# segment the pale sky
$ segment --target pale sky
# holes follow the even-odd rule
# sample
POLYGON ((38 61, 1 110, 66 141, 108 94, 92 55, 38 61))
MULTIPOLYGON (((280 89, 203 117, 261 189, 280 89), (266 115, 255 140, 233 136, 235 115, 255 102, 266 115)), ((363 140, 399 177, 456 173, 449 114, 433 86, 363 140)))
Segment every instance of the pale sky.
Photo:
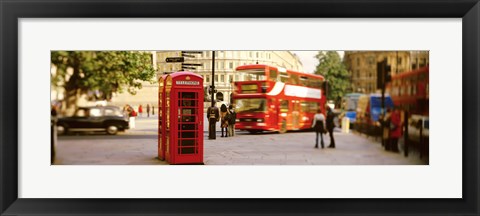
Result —
MULTIPOLYGON (((311 73, 313 73, 315 69, 318 64, 318 62, 315 56, 318 52, 319 51, 290 51, 297 55, 302 63, 304 68, 304 72, 311 73)), ((344 51, 338 51, 340 55, 341 59, 342 57, 343 59, 344 51)))

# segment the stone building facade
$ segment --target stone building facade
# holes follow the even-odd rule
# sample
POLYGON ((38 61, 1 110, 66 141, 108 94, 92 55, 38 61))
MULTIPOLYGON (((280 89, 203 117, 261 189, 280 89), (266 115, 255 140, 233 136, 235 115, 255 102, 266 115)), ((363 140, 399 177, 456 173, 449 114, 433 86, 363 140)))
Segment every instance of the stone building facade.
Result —
POLYGON ((185 66, 190 68, 182 69, 182 63, 168 63, 164 60, 168 57, 178 57, 182 56, 182 51, 157 51, 157 63, 159 75, 172 72, 185 70, 194 72, 200 75, 204 78, 204 86, 207 87, 211 85, 213 79, 214 79, 216 90, 215 99, 229 104, 233 90, 233 81, 243 81, 245 78, 235 73, 235 68, 242 65, 255 64, 264 64, 288 69, 298 71, 303 71, 303 66, 298 57, 290 51, 215 51, 215 77, 212 77, 212 51, 201 51, 201 53, 184 53, 184 55, 188 55, 192 57, 185 57, 184 64, 200 64, 203 66, 185 66))
POLYGON ((380 87, 377 84, 377 63, 386 59, 391 68, 391 76, 429 65, 429 55, 428 51, 345 51, 344 62, 351 75, 351 92, 368 93, 374 93, 378 92, 380 87))
MULTIPOLYGON (((212 77, 212 51, 200 51, 200 53, 184 53, 184 64, 200 64, 203 66, 184 66, 192 68, 182 69, 182 63, 167 63, 165 58, 174 57, 182 57, 182 51, 155 51, 155 60, 157 68, 157 76, 153 83, 147 82, 142 83, 142 89, 138 90, 136 94, 132 95, 126 92, 115 96, 109 104, 119 106, 123 106, 129 104, 135 107, 142 105, 150 104, 156 106, 158 103, 158 85, 157 81, 164 73, 171 73, 179 71, 191 71, 201 75, 204 79, 204 86, 208 87, 214 78, 217 91, 215 95, 216 100, 220 99, 225 103, 229 104, 233 90, 233 82, 244 80, 244 77, 235 74, 235 68, 242 65, 253 64, 264 64, 302 72, 304 67, 298 57, 290 51, 215 51, 215 77, 212 77)), ((206 91, 206 98, 212 98, 206 91)), ((207 106, 211 103, 204 103, 207 106)))

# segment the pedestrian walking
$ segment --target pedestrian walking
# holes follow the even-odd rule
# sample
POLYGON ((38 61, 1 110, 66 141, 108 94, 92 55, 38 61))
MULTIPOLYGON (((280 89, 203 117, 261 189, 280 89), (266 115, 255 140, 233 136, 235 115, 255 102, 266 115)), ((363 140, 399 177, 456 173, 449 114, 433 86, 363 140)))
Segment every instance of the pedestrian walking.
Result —
POLYGON ((398 141, 401 136, 402 132, 401 121, 401 116, 399 111, 394 108, 393 107, 390 119, 390 143, 391 151, 396 152, 398 153, 399 151, 398 145, 398 141))
POLYGON ((216 122, 218 122, 220 118, 220 115, 218 107, 215 106, 215 102, 214 102, 212 107, 208 107, 207 112, 207 116, 209 123, 209 139, 216 139, 216 122))
POLYGON ((155 115, 155 108, 153 104, 152 107, 152 116, 155 115))
POLYGON ((147 117, 151 116, 150 115, 150 104, 147 104, 146 110, 147 114, 147 117))
POLYGON ((234 110, 232 105, 229 105, 229 109, 228 126, 228 135, 230 136, 234 136, 235 134, 235 130, 236 116, 236 112, 234 110))
POLYGON ((140 117, 144 117, 141 115, 143 114, 143 110, 142 105, 139 105, 138 110, 138 114, 139 112, 140 117))
POLYGON ((331 148, 335 148, 335 142, 333 134, 334 126, 335 128, 334 121, 334 114, 330 106, 327 106, 326 126, 326 127, 330 137, 330 145, 327 147, 331 148))
POLYGON ((226 117, 229 112, 226 105, 224 104, 222 104, 220 108, 221 124, 221 137, 227 137, 228 137, 227 129, 228 127, 228 121, 226 117), (224 135, 224 129, 225 131, 225 136, 224 135))
POLYGON ((318 109, 318 112, 314 115, 313 120, 312 127, 314 130, 316 134, 315 144, 315 148, 318 148, 318 139, 320 133, 321 144, 321 148, 323 149, 324 148, 324 144, 323 135, 326 131, 325 128, 325 117, 321 109, 318 109))
POLYGON ((382 134, 383 137, 382 142, 383 142, 382 145, 384 145, 385 150, 389 151, 391 150, 390 133, 391 116, 391 112, 390 108, 387 108, 387 110, 385 114, 382 118, 382 120, 381 125, 383 129, 382 134))

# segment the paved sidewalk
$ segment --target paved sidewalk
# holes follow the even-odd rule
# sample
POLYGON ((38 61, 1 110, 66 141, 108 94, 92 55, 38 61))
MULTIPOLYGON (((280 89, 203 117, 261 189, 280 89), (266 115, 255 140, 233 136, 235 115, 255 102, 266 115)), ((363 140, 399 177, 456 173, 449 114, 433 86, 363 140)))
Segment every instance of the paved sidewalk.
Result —
POLYGON ((205 163, 209 165, 300 165, 422 165, 427 163, 417 156, 411 155, 407 158, 399 153, 388 152, 383 149, 380 143, 371 138, 358 134, 351 133, 347 134, 338 132, 334 133, 336 144, 336 148, 327 148, 330 139, 324 137, 325 143, 325 149, 315 149, 315 134, 312 132, 290 132, 283 134, 258 134, 252 135, 243 133, 236 136, 227 138, 219 137, 215 140, 209 140, 205 142, 205 163))
MULTIPOLYGON (((344 134, 337 130, 335 134, 336 148, 314 149, 315 134, 311 132, 290 132, 283 134, 274 133, 250 134, 246 132, 237 131, 237 135, 233 137, 222 138, 217 130, 217 140, 208 140, 208 132, 204 131, 204 161, 206 165, 414 165, 427 164, 427 162, 419 159, 418 155, 412 154, 407 158, 398 153, 386 152, 378 141, 359 134, 344 134)), ((157 159, 157 129, 158 119, 152 118, 138 118, 136 128, 114 136, 102 134, 91 134, 60 136, 57 146, 57 154, 56 165, 64 164, 87 165, 164 165, 168 163, 157 159)), ((326 146, 330 143, 327 136, 325 142, 326 146)))

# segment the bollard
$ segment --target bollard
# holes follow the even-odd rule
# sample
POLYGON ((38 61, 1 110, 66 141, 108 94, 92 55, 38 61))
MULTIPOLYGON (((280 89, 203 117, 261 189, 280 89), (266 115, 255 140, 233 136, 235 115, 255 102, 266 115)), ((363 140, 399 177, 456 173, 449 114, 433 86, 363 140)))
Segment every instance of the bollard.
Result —
POLYGON ((420 160, 423 156, 424 151, 423 140, 423 119, 421 119, 420 122, 420 130, 419 134, 420 132, 419 139, 419 144, 420 156, 420 160))
POLYGON ((53 165, 55 161, 55 152, 57 140, 56 120, 55 118, 54 118, 52 118, 51 121, 51 164, 53 165))
POLYGON ((409 141, 408 128, 409 124, 408 119, 408 111, 405 111, 404 118, 404 130, 405 128, 404 137, 404 147, 405 145, 404 156, 407 157, 408 157, 409 145, 409 141))
POLYGON ((349 133, 349 124, 350 126, 349 118, 345 117, 343 117, 342 120, 342 132, 347 133, 349 133))
POLYGON ((129 129, 134 129, 135 127, 135 117, 131 116, 133 117, 129 117, 129 129))

